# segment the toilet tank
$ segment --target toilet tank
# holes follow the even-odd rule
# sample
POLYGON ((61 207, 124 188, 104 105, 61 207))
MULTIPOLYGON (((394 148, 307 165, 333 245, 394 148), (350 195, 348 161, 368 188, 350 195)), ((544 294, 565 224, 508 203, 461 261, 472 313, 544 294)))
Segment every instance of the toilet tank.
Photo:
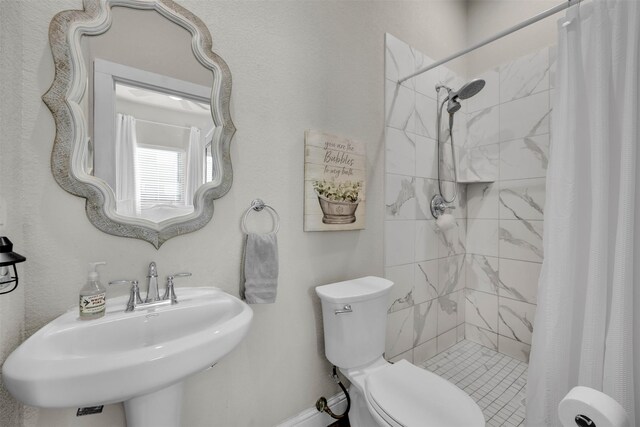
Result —
POLYGON ((391 281, 377 277, 370 276, 316 287, 316 292, 321 300, 323 317, 325 350, 326 357, 331 363, 340 368, 351 368, 362 366, 375 360, 383 355, 385 349, 386 323, 389 291, 393 285, 391 281))

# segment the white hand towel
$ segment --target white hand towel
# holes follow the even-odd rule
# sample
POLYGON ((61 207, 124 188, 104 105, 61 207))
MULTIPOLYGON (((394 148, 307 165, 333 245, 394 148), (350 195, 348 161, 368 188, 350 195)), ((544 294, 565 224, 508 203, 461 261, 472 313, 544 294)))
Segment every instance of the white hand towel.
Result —
POLYGON ((262 303, 274 303, 276 298, 277 289, 278 267, 278 261, 277 238, 275 233, 259 234, 250 233, 246 235, 244 254, 243 272, 244 296, 246 302, 251 304, 262 303))

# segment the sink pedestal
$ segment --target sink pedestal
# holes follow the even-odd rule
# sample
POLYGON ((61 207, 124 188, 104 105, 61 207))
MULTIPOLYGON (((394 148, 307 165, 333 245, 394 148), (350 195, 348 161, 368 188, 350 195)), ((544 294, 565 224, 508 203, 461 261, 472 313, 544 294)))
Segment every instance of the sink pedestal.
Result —
POLYGON ((136 397, 124 402, 127 427, 180 427, 183 386, 183 381, 173 385, 149 394, 136 397))

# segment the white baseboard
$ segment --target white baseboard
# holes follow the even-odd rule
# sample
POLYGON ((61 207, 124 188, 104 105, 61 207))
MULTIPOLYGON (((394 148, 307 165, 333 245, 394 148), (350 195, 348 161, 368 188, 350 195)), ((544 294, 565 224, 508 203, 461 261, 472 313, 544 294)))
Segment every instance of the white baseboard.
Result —
MULTIPOLYGON (((286 420, 276 427, 326 427, 336 421, 324 412, 320 412, 314 407, 301 412, 297 415, 286 420)), ((328 399, 328 404, 333 413, 341 414, 345 411, 347 404, 346 397, 342 392, 328 399)))

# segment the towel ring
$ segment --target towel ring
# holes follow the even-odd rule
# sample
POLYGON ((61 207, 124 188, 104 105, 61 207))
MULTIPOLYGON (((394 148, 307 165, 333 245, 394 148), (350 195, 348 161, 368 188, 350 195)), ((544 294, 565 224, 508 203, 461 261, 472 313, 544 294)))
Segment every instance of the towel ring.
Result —
POLYGON ((263 200, 259 199, 254 199, 251 203, 251 205, 245 212, 242 218, 241 225, 242 230, 245 234, 249 234, 249 233, 246 227, 246 220, 248 216, 251 211, 261 212, 264 208, 268 209, 273 216, 274 220, 274 228, 273 233, 277 233, 279 231, 280 223, 280 218, 276 210, 270 206, 266 204, 263 200))

